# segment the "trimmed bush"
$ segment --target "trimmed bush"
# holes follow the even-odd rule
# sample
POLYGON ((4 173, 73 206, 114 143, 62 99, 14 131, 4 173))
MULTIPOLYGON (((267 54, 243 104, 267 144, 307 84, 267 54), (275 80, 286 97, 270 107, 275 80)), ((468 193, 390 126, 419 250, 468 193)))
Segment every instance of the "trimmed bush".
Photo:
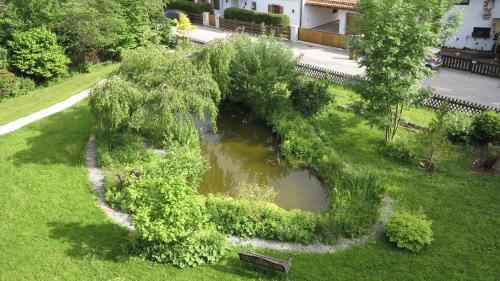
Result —
POLYGON ((427 220, 425 215, 421 213, 417 214, 411 214, 410 212, 403 210, 399 211, 395 211, 391 216, 387 225, 386 231, 386 235, 391 242, 396 243, 398 248, 406 249, 413 252, 418 252, 425 246, 431 244, 433 233, 431 229, 431 221, 427 220))
POLYGON ((278 26, 285 27, 290 25, 290 21, 288 16, 283 14, 277 14, 262 12, 257 12, 249 10, 232 7, 224 10, 224 18, 227 19, 238 20, 246 22, 253 22, 258 24, 262 24, 274 26, 278 26))
POLYGON ((180 0, 178 1, 170 2, 167 4, 167 8, 170 9, 177 9, 188 13, 199 14, 203 13, 204 12, 208 12, 213 14, 214 11, 212 6, 210 4, 206 3, 196 3, 188 1, 180 0))
POLYGON ((258 237, 283 241, 291 241, 305 243, 311 243, 315 237, 316 221, 313 213, 297 210, 288 211, 279 207, 275 204, 263 202, 254 202, 243 200, 238 200, 220 196, 208 195, 205 202, 206 208, 210 221, 214 223, 218 230, 226 234, 235 235, 242 237, 258 237))
POLYGON ((454 112, 449 114, 446 123, 446 132, 448 136, 448 139, 454 143, 468 143, 472 129, 472 120, 467 114, 459 112, 454 112))
POLYGON ((330 92, 329 88, 329 84, 326 80, 306 79, 302 79, 299 85, 296 90, 292 91, 292 101, 295 109, 307 116, 311 116, 321 111, 324 107, 328 105, 334 101, 334 95, 330 92))
POLYGON ((485 111, 480 114, 476 115, 472 123, 473 129, 472 133, 475 140, 482 144, 495 143, 500 143, 500 114, 490 111, 485 111))

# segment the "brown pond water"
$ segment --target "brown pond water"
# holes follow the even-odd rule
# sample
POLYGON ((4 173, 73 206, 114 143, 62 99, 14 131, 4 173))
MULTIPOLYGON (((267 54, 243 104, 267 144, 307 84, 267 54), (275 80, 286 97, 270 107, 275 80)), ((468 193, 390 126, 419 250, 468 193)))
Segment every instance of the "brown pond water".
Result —
POLYGON ((217 122, 218 130, 216 134, 210 133, 209 125, 204 122, 198 122, 198 126, 202 131, 202 150, 207 159, 210 169, 206 173, 199 190, 203 194, 213 193, 232 194, 240 183, 265 183, 273 187, 277 193, 275 203, 281 207, 288 209, 300 209, 310 211, 322 211, 327 208, 328 200, 328 192, 321 182, 307 169, 290 167, 279 163, 278 144, 269 127, 263 122, 252 116, 251 111, 242 106, 233 104, 226 104, 221 106, 217 122))

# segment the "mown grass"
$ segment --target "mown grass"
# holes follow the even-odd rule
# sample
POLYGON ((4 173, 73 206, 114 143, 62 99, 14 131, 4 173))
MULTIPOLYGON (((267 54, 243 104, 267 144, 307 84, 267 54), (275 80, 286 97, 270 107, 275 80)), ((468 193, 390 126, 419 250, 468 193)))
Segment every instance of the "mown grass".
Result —
POLYGON ((0 103, 0 126, 14 120, 42 109, 64 100, 69 97, 77 93, 90 87, 104 78, 118 67, 118 64, 110 64, 96 68, 96 69, 91 72, 86 74, 80 74, 64 80, 59 83, 43 88, 34 91, 26 95, 8 99, 0 103))
MULTIPOLYGON (((182 270, 141 260, 126 253, 127 231, 109 222, 96 204, 88 182, 84 161, 85 144, 92 131, 92 119, 86 104, 82 104, 0 138, 0 258, 0 280, 256 280, 279 279, 280 275, 239 268, 236 250, 229 251, 228 256, 217 264, 182 270)), ((375 170, 387 179, 392 197, 415 209, 421 207, 432 221, 435 240, 429 248, 417 255, 397 250, 383 237, 335 254, 293 254, 265 251, 274 256, 285 259, 292 258, 293 264, 289 280, 497 280, 500 275, 500 218, 499 213, 500 191, 500 178, 498 174, 473 172, 469 169, 470 155, 467 149, 460 150, 442 164, 439 173, 429 174, 411 166, 402 166, 384 158, 378 151, 379 142, 383 136, 382 132, 366 125, 365 121, 352 113, 332 109, 312 120, 320 129, 328 145, 334 146, 341 157, 351 163, 352 167, 375 170)), ((412 138, 412 133, 401 130, 401 137, 412 138)))
MULTIPOLYGON (((425 108, 417 108, 411 107, 405 109, 403 114, 404 120, 423 126, 427 126, 433 118, 434 114, 432 110, 425 108)), ((339 85, 333 85, 329 88, 335 93, 335 97, 337 105, 343 105, 355 103, 361 101, 361 96, 355 92, 354 92, 339 85)))

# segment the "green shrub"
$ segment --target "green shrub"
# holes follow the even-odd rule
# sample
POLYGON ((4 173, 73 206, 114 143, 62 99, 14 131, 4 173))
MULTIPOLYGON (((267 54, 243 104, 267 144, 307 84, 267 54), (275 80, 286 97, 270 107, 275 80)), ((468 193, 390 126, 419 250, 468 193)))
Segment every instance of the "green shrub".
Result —
POLYGON ((231 39, 235 50, 235 54, 230 64, 229 71, 229 75, 230 79, 229 88, 231 94, 227 97, 230 101, 237 102, 241 102, 250 107, 260 117, 266 120, 269 113, 275 110, 284 103, 290 104, 289 98, 292 83, 298 79, 298 74, 296 67, 298 60, 291 49, 286 47, 282 41, 275 38, 263 35, 256 40, 252 37, 247 35, 239 35, 231 39))
POLYGON ((391 242, 396 243, 398 248, 406 249, 413 252, 418 252, 425 246, 431 244, 433 233, 431 229, 431 221, 427 220, 425 215, 421 213, 417 214, 413 214, 404 210, 394 211, 389 220, 386 229, 386 235, 391 242))
POLYGON ((472 120, 467 114, 459 112, 454 112, 449 114, 446 123, 446 130, 449 140, 455 143, 468 143, 472 129, 472 120))
POLYGON ((205 170, 204 162, 199 150, 171 147, 168 155, 164 158, 159 158, 136 168, 136 172, 128 174, 123 183, 121 206, 132 214, 142 254, 151 259, 158 262, 171 264, 181 267, 194 266, 205 263, 216 261, 223 253, 226 247, 225 238, 214 230, 214 226, 208 222, 204 204, 197 197, 197 187, 205 170))
POLYGON ((224 18, 227 19, 238 20, 247 22, 251 22, 268 25, 275 26, 282 26, 282 27, 290 25, 290 21, 288 16, 283 14, 277 14, 262 12, 257 12, 249 10, 231 7, 224 10, 224 18))
POLYGON ((8 67, 8 53, 6 49, 0 46, 0 69, 3 69, 8 67))
POLYGON ((334 95, 330 92, 329 87, 329 83, 325 80, 307 79, 303 79, 298 87, 292 93, 292 101, 295 109, 307 116, 313 115, 319 112, 328 105, 334 101, 334 95))
POLYGON ((36 86, 36 84, 32 79, 23 77, 19 77, 21 78, 18 78, 19 88, 19 93, 16 95, 23 95, 32 91, 35 90, 36 86))
POLYGON ((490 111, 485 111, 475 116, 472 122, 473 129, 472 132, 474 139, 478 142, 483 144, 494 143, 500 143, 500 114, 490 111))
POLYGON ((210 4, 206 3, 196 3, 188 1, 180 0, 176 1, 170 2, 166 5, 168 9, 177 9, 188 13, 199 14, 200 14, 204 12, 208 12, 213 14, 213 8, 210 4))
POLYGON ((17 83, 16 78, 14 74, 7 71, 3 71, 1 72, 0 73, 0 99, 4 99, 13 96, 13 91, 14 93, 16 86, 17 88, 17 83))
POLYGON ((36 28, 23 32, 17 32, 13 34, 13 41, 8 42, 12 50, 11 65, 24 74, 39 79, 46 79, 61 75, 67 72, 67 66, 69 59, 65 56, 64 51, 57 43, 57 36, 46 28, 36 28))
POLYGON ((229 75, 231 62, 235 55, 235 50, 233 42, 229 40, 218 40, 209 44, 201 50, 196 60, 198 63, 199 67, 203 67, 208 68, 210 73, 212 74, 212 78, 216 81, 221 93, 222 101, 231 94, 230 87, 231 80, 229 75))
POLYGON ((288 211, 278 207, 274 204, 265 202, 254 202, 243 200, 238 200, 219 196, 209 195, 206 199, 206 207, 210 221, 214 223, 221 232, 242 237, 257 237, 271 239, 275 239, 281 241, 294 241, 304 243, 311 243, 315 237, 316 222, 313 214, 308 212, 297 210, 288 211))
POLYGON ((18 96, 26 94, 31 91, 32 91, 37 87, 34 81, 28 78, 21 77, 17 77, 13 74, 7 71, 2 71, 0 74, 0 99, 6 99, 6 98, 18 96))
POLYGON ((385 142, 385 141, 381 144, 381 148, 383 155, 389 159, 394 160, 400 163, 405 164, 410 164, 414 163, 417 159, 417 155, 408 148, 408 143, 400 141, 392 142, 385 142))
POLYGON ((351 237, 357 237, 366 233, 369 229, 377 220, 379 216, 379 209, 386 190, 385 186, 379 177, 372 173, 361 173, 353 175, 347 174, 338 174, 335 181, 338 188, 333 189, 332 194, 332 211, 344 236, 351 237))

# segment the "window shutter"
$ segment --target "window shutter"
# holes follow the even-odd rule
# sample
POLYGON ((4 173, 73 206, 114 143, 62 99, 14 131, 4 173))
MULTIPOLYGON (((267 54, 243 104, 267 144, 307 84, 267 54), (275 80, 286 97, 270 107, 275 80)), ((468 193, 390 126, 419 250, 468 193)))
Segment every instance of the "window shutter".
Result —
POLYGON ((279 14, 283 14, 284 12, 284 7, 283 6, 279 6, 279 14))
POLYGON ((271 13, 272 13, 272 5, 268 5, 268 12, 271 13))

